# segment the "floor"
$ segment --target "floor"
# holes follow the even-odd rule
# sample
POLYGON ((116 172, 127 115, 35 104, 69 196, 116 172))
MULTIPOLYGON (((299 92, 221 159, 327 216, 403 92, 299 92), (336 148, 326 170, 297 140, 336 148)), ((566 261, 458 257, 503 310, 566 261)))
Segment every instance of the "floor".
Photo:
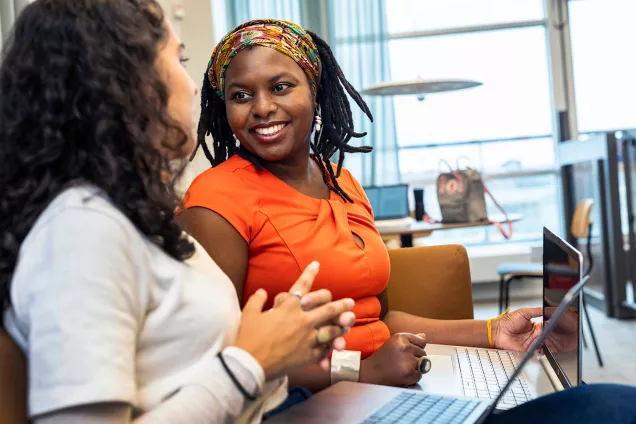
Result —
MULTIPOLYGON (((615 383, 636 385, 636 325, 636 320, 619 320, 606 317, 602 312, 592 307, 588 307, 597 340, 601 350, 601 355, 605 366, 599 367, 589 334, 589 330, 585 322, 583 328, 588 344, 588 348, 583 350, 583 380, 587 383, 615 383)), ((488 319, 499 314, 497 302, 491 301, 475 302, 475 319, 488 319)), ((511 306, 514 309, 526 306, 540 306, 540 299, 526 299, 513 302, 511 306)))

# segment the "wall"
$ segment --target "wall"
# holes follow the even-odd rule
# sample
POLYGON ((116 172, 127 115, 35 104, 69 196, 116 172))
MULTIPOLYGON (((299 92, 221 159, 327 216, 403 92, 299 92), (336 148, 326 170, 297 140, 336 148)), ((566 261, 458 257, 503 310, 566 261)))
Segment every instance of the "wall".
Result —
MULTIPOLYGON (((202 83, 202 78, 216 41, 213 36, 211 0, 158 0, 186 47, 186 56, 190 59, 187 63, 187 70, 198 86, 202 83), (183 7, 184 15, 182 19, 175 18, 174 11, 177 6, 183 7)), ((180 185, 181 191, 185 191, 194 177, 209 167, 209 163, 200 149, 195 157, 188 167, 180 185)), ((193 108, 197 123, 200 113, 200 101, 197 95, 193 108)))

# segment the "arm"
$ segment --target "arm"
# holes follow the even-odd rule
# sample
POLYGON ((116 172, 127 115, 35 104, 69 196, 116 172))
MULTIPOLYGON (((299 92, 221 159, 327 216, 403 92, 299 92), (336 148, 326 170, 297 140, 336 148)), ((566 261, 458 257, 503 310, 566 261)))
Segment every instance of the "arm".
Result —
MULTIPOLYGON (((143 251, 134 247, 144 243, 133 240, 139 235, 131 233, 114 212, 86 207, 67 208, 48 221, 25 247, 15 274, 16 311, 29 320, 28 350, 30 411, 36 422, 45 422, 70 413, 77 417, 69 420, 83 421, 87 410, 98 419, 126 423, 130 422, 130 405, 134 405, 137 391, 135 368, 138 334, 147 311, 143 298, 148 289, 139 279, 139 269, 150 266, 143 251), (114 407, 104 418, 106 404, 114 407)), ((171 398, 140 418, 137 422, 233 422, 245 408, 247 400, 234 384, 216 355, 218 347, 214 347, 195 364, 191 376, 171 398), (187 412, 186 421, 176 418, 187 412)), ((265 381, 265 372, 253 355, 236 347, 226 347, 223 352, 228 366, 249 393, 259 393, 265 381)), ((63 418, 58 422, 70 422, 63 418)))
POLYGON ((230 278, 236 289, 240 301, 243 302, 243 290, 248 268, 248 244, 241 234, 224 218, 219 214, 211 210, 201 207, 194 207, 184 210, 178 215, 178 220, 183 229, 197 240, 226 275, 230 278))
MULTIPOLYGON (((64 409, 37 417, 33 420, 34 424, 128 424, 213 423, 233 423, 246 404, 246 400, 229 379, 219 364, 218 358, 212 356, 199 375, 200 384, 194 383, 183 387, 168 399, 156 407, 133 420, 131 407, 124 403, 107 402, 90 404, 64 409)), ((240 382, 249 390, 254 388, 256 381, 250 369, 241 363, 246 352, 232 348, 224 350, 224 357, 240 382)))
MULTIPOLYGON (((210 210, 199 207, 192 207, 181 212, 178 219, 184 230, 193 236, 199 242, 218 265, 231 279, 241 300, 248 266, 248 247, 246 242, 237 230, 219 214, 210 210), (218 240, 225 240, 220 244, 218 240)), ((324 370, 317 364, 295 371, 289 375, 290 385, 298 385, 309 388, 313 393, 330 386, 330 372, 324 370)))
POLYGON ((305 387, 313 393, 318 392, 330 386, 331 382, 330 371, 326 371, 318 365, 311 365, 297 371, 293 372, 288 375, 290 386, 300 386, 305 387))
POLYGON ((425 333, 427 342, 437 344, 455 345, 481 347, 488 347, 488 342, 486 321, 474 320, 439 320, 420 317, 398 311, 389 310, 387 290, 386 289, 378 296, 381 306, 381 318, 387 325, 391 334, 404 332, 409 333, 425 333))

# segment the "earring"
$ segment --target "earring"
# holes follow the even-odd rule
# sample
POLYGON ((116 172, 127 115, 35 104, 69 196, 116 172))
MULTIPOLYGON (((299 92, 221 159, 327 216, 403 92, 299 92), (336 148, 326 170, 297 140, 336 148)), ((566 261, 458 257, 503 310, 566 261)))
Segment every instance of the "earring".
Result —
POLYGON ((322 119, 320 115, 318 113, 315 117, 315 130, 318 134, 321 131, 322 127, 322 119))
POLYGON ((232 135, 235 141, 235 145, 238 149, 240 146, 240 142, 236 136, 237 135, 233 134, 232 135))

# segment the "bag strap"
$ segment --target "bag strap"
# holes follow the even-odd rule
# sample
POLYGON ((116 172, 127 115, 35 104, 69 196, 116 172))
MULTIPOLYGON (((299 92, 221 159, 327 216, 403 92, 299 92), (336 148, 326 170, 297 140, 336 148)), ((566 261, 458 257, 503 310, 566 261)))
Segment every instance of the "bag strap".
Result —
POLYGON ((448 167, 449 170, 452 174, 455 170, 452 167, 446 160, 442 159, 438 162, 438 174, 442 174, 441 169, 441 165, 444 164, 448 167))
POLYGON ((512 223, 509 218, 507 213, 503 207, 498 203, 485 184, 483 184, 484 190, 485 192, 490 198, 498 209, 502 212, 505 217, 508 228, 508 233, 506 233, 503 227, 500 222, 490 220, 488 221, 498 229, 505 239, 509 239, 512 237, 513 233, 512 223))
POLYGON ((471 161, 468 157, 464 156, 458 156, 456 160, 456 166, 458 170, 462 169, 460 164, 462 160, 464 160, 469 164, 463 169, 471 169, 470 163, 471 165, 471 161))
POLYGON ((425 213, 423 219, 424 222, 428 224, 439 224, 440 222, 440 221, 436 219, 431 217, 428 213, 425 213))

